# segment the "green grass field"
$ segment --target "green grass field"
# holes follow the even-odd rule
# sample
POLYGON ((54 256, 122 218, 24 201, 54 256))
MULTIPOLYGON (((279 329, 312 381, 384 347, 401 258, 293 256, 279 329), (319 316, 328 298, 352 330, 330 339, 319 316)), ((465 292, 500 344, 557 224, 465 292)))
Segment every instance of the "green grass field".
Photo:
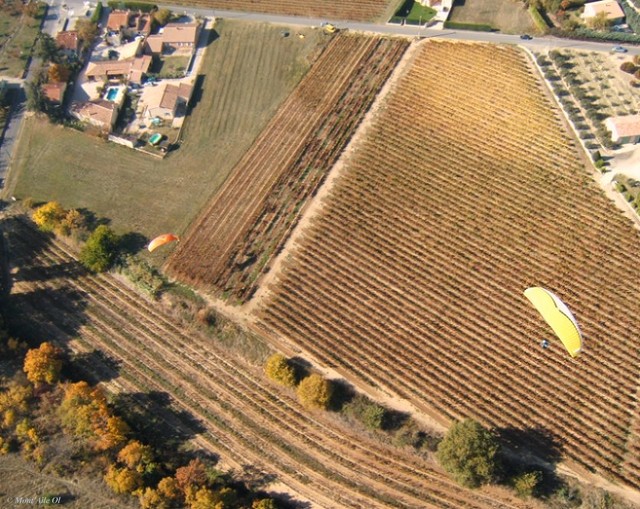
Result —
POLYGON ((98 216, 108 218, 118 233, 137 232, 149 237, 169 231, 181 234, 201 208, 218 188, 288 94, 307 70, 324 37, 320 31, 303 28, 306 38, 280 37, 281 27, 235 21, 225 21, 215 29, 219 35, 207 49, 201 72, 205 74, 200 93, 194 92, 192 113, 186 122, 181 149, 160 160, 73 130, 51 125, 43 119, 30 118, 26 121, 4 196, 31 197, 37 201, 59 200, 63 206, 89 209, 98 216))
POLYGON ((408 23, 420 24, 418 23, 424 23, 434 17, 437 12, 436 10, 430 7, 421 5, 419 1, 410 0, 404 2, 400 8, 395 14, 393 18, 394 21, 399 21, 405 18, 408 23))
POLYGON ((21 77, 25 69, 27 59, 39 30, 42 16, 44 14, 45 4, 40 4, 36 19, 19 13, 22 3, 18 0, 14 0, 17 6, 7 5, 0 9, 0 76, 21 77))

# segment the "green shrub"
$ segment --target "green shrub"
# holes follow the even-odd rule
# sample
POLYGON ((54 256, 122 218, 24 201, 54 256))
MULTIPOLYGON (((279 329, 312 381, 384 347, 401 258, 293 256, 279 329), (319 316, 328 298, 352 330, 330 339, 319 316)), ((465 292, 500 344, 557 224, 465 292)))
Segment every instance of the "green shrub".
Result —
POLYGON ((294 369, 283 355, 279 353, 275 353, 266 360, 264 369, 267 376, 272 380, 282 385, 289 387, 294 387, 297 382, 294 369))
POLYGON ((95 9, 90 19, 92 23, 96 23, 97 24, 100 20, 103 10, 103 5, 101 1, 99 1, 96 5, 95 9))
POLYGON ((626 61, 621 64, 620 69, 625 72, 630 74, 634 74, 637 70, 637 68, 632 61, 626 61))
POLYGON ((363 424, 367 429, 374 430, 382 429, 386 413, 386 409, 382 406, 363 395, 358 394, 350 401, 343 406, 342 411, 344 415, 353 419, 363 424))
POLYGON ((139 10, 143 12, 149 12, 154 11, 158 9, 157 5, 149 2, 129 1, 109 1, 107 5, 112 9, 116 9, 123 10, 128 9, 135 10, 139 10))
POLYGON ((499 456, 499 445, 494 434, 475 421, 470 419, 455 421, 437 448, 437 458, 444 469, 453 475, 460 484, 467 487, 476 487, 495 480, 500 469, 499 456))
POLYGON ((81 263, 88 269, 94 272, 103 272, 109 269, 114 263, 117 257, 119 244, 119 238, 107 225, 99 225, 89 237, 81 250, 79 258, 81 263))
POLYGON ((538 471, 533 471, 531 472, 523 473, 513 479, 513 486, 518 496, 525 498, 535 496, 540 484, 542 480, 542 473, 538 471))
POLYGON ((312 374, 300 381, 297 392, 300 403, 307 409, 318 409, 327 410, 331 399, 332 389, 330 382, 326 380, 319 374, 312 374))
POLYGON ((131 255, 128 255, 123 261, 121 271, 126 276, 137 286, 149 294, 153 297, 157 297, 165 286, 166 281, 157 269, 144 260, 131 255))

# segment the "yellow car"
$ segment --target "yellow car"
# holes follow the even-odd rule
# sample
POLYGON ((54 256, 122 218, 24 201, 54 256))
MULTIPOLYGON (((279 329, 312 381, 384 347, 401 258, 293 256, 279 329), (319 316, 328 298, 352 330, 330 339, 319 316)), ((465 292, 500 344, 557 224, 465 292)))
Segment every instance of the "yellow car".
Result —
POLYGON ((327 33, 331 34, 336 32, 337 30, 337 29, 334 25, 329 23, 325 23, 323 26, 326 33, 327 33))

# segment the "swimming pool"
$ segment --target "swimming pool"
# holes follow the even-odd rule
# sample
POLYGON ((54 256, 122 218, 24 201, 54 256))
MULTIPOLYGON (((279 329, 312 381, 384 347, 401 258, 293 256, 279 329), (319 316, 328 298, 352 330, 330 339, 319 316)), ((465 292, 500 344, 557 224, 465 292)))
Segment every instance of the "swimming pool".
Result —
POLYGON ((118 93, 118 88, 112 87, 107 90, 107 92, 106 99, 109 101, 115 101, 116 97, 118 93))

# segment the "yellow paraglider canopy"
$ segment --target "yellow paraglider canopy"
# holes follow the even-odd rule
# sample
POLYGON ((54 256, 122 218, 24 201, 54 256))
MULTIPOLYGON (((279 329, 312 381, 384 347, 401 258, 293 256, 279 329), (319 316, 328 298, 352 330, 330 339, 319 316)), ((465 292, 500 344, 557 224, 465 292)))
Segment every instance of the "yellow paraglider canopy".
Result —
POLYGON ((565 304, 553 293, 541 287, 530 287, 525 290, 524 294, 527 298, 535 307, 562 342, 569 353, 572 357, 576 357, 580 353, 582 346, 582 337, 577 322, 565 304))

